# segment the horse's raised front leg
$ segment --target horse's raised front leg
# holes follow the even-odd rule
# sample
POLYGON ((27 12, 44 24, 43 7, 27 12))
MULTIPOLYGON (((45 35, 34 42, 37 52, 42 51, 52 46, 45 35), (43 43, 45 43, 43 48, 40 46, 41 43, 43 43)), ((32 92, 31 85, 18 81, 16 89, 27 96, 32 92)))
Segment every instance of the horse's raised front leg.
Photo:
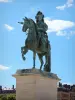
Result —
POLYGON ((39 59, 41 64, 40 67, 40 71, 42 69, 43 63, 43 55, 42 54, 38 54, 39 59))
POLYGON ((28 48, 26 46, 22 46, 24 47, 21 47, 21 51, 23 60, 27 59, 23 56, 28 52, 28 48))

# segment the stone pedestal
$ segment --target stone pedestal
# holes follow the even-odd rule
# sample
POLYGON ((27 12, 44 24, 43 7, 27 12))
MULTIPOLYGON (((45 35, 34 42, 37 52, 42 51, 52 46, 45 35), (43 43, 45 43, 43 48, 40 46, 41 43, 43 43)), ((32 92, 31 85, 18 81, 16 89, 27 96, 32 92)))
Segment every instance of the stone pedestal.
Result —
POLYGON ((41 71, 41 72, 37 69, 22 69, 24 70, 19 70, 15 73, 17 74, 12 75, 16 78, 16 100, 57 100, 57 83, 60 79, 58 78, 56 74, 45 72, 41 71))

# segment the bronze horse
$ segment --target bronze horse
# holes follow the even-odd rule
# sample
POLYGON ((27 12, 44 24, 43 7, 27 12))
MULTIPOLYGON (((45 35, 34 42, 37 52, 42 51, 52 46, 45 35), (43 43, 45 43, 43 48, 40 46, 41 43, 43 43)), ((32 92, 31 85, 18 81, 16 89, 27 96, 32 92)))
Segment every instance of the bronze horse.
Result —
POLYGON ((25 46, 21 47, 21 51, 23 60, 25 60, 25 57, 24 56, 28 51, 29 50, 33 51, 33 68, 35 68, 35 64, 36 52, 38 56, 41 64, 40 67, 40 71, 42 69, 43 63, 43 56, 45 56, 45 60, 44 71, 50 72, 51 70, 51 49, 49 41, 48 43, 45 43, 46 47, 44 50, 42 47, 42 43, 39 48, 38 46, 39 42, 38 36, 38 33, 36 24, 33 20, 26 17, 22 19, 25 21, 23 22, 17 22, 23 25, 22 30, 24 32, 26 32, 28 29, 27 38, 25 42, 25 46))

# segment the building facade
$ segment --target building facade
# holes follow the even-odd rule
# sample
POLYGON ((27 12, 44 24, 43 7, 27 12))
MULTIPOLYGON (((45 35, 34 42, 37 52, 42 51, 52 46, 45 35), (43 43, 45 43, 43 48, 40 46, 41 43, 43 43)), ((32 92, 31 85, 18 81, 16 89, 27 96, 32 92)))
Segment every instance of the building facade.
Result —
MULTIPOLYGON (((63 86, 60 82, 59 85, 57 89, 57 100, 75 100, 75 85, 69 86, 71 85, 64 84, 63 86)), ((15 93, 16 95, 16 88, 15 90, 14 86, 13 84, 11 89, 7 89, 6 87, 6 89, 2 89, 2 86, 0 86, 0 94, 4 94, 15 93)))
POLYGON ((71 85, 63 84, 65 85, 59 84, 59 87, 57 89, 58 93, 57 91, 57 95, 58 99, 56 100, 75 100, 75 85, 69 86, 71 85))

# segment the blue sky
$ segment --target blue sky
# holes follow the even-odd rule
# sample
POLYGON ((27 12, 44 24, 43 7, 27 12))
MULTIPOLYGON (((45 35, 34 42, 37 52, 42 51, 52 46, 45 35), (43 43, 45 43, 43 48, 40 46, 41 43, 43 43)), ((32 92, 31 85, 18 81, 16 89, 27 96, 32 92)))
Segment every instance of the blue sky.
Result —
MULTIPOLYGON (((39 10, 43 12, 45 16, 45 22, 47 23, 48 27, 48 34, 49 40, 51 44, 51 72, 55 73, 61 78, 61 82, 71 84, 75 84, 75 51, 75 12, 74 14, 75 8, 75 1, 73 0, 36 0, 36 3, 35 0, 0 0, 0 85, 2 85, 4 87, 11 87, 14 83, 14 85, 16 84, 16 80, 12 76, 16 71, 18 69, 28 68, 32 68, 33 64, 33 54, 30 50, 26 55, 26 61, 23 61, 21 57, 21 47, 24 46, 24 42, 26 38, 26 34, 23 32, 22 31, 22 26, 17 23, 18 21, 22 21, 22 19, 25 15, 26 16, 29 18, 33 18, 31 19, 35 20, 35 16, 37 12, 39 10)), ((40 64, 40 63, 37 56, 36 59, 36 68, 39 68, 40 64)))

